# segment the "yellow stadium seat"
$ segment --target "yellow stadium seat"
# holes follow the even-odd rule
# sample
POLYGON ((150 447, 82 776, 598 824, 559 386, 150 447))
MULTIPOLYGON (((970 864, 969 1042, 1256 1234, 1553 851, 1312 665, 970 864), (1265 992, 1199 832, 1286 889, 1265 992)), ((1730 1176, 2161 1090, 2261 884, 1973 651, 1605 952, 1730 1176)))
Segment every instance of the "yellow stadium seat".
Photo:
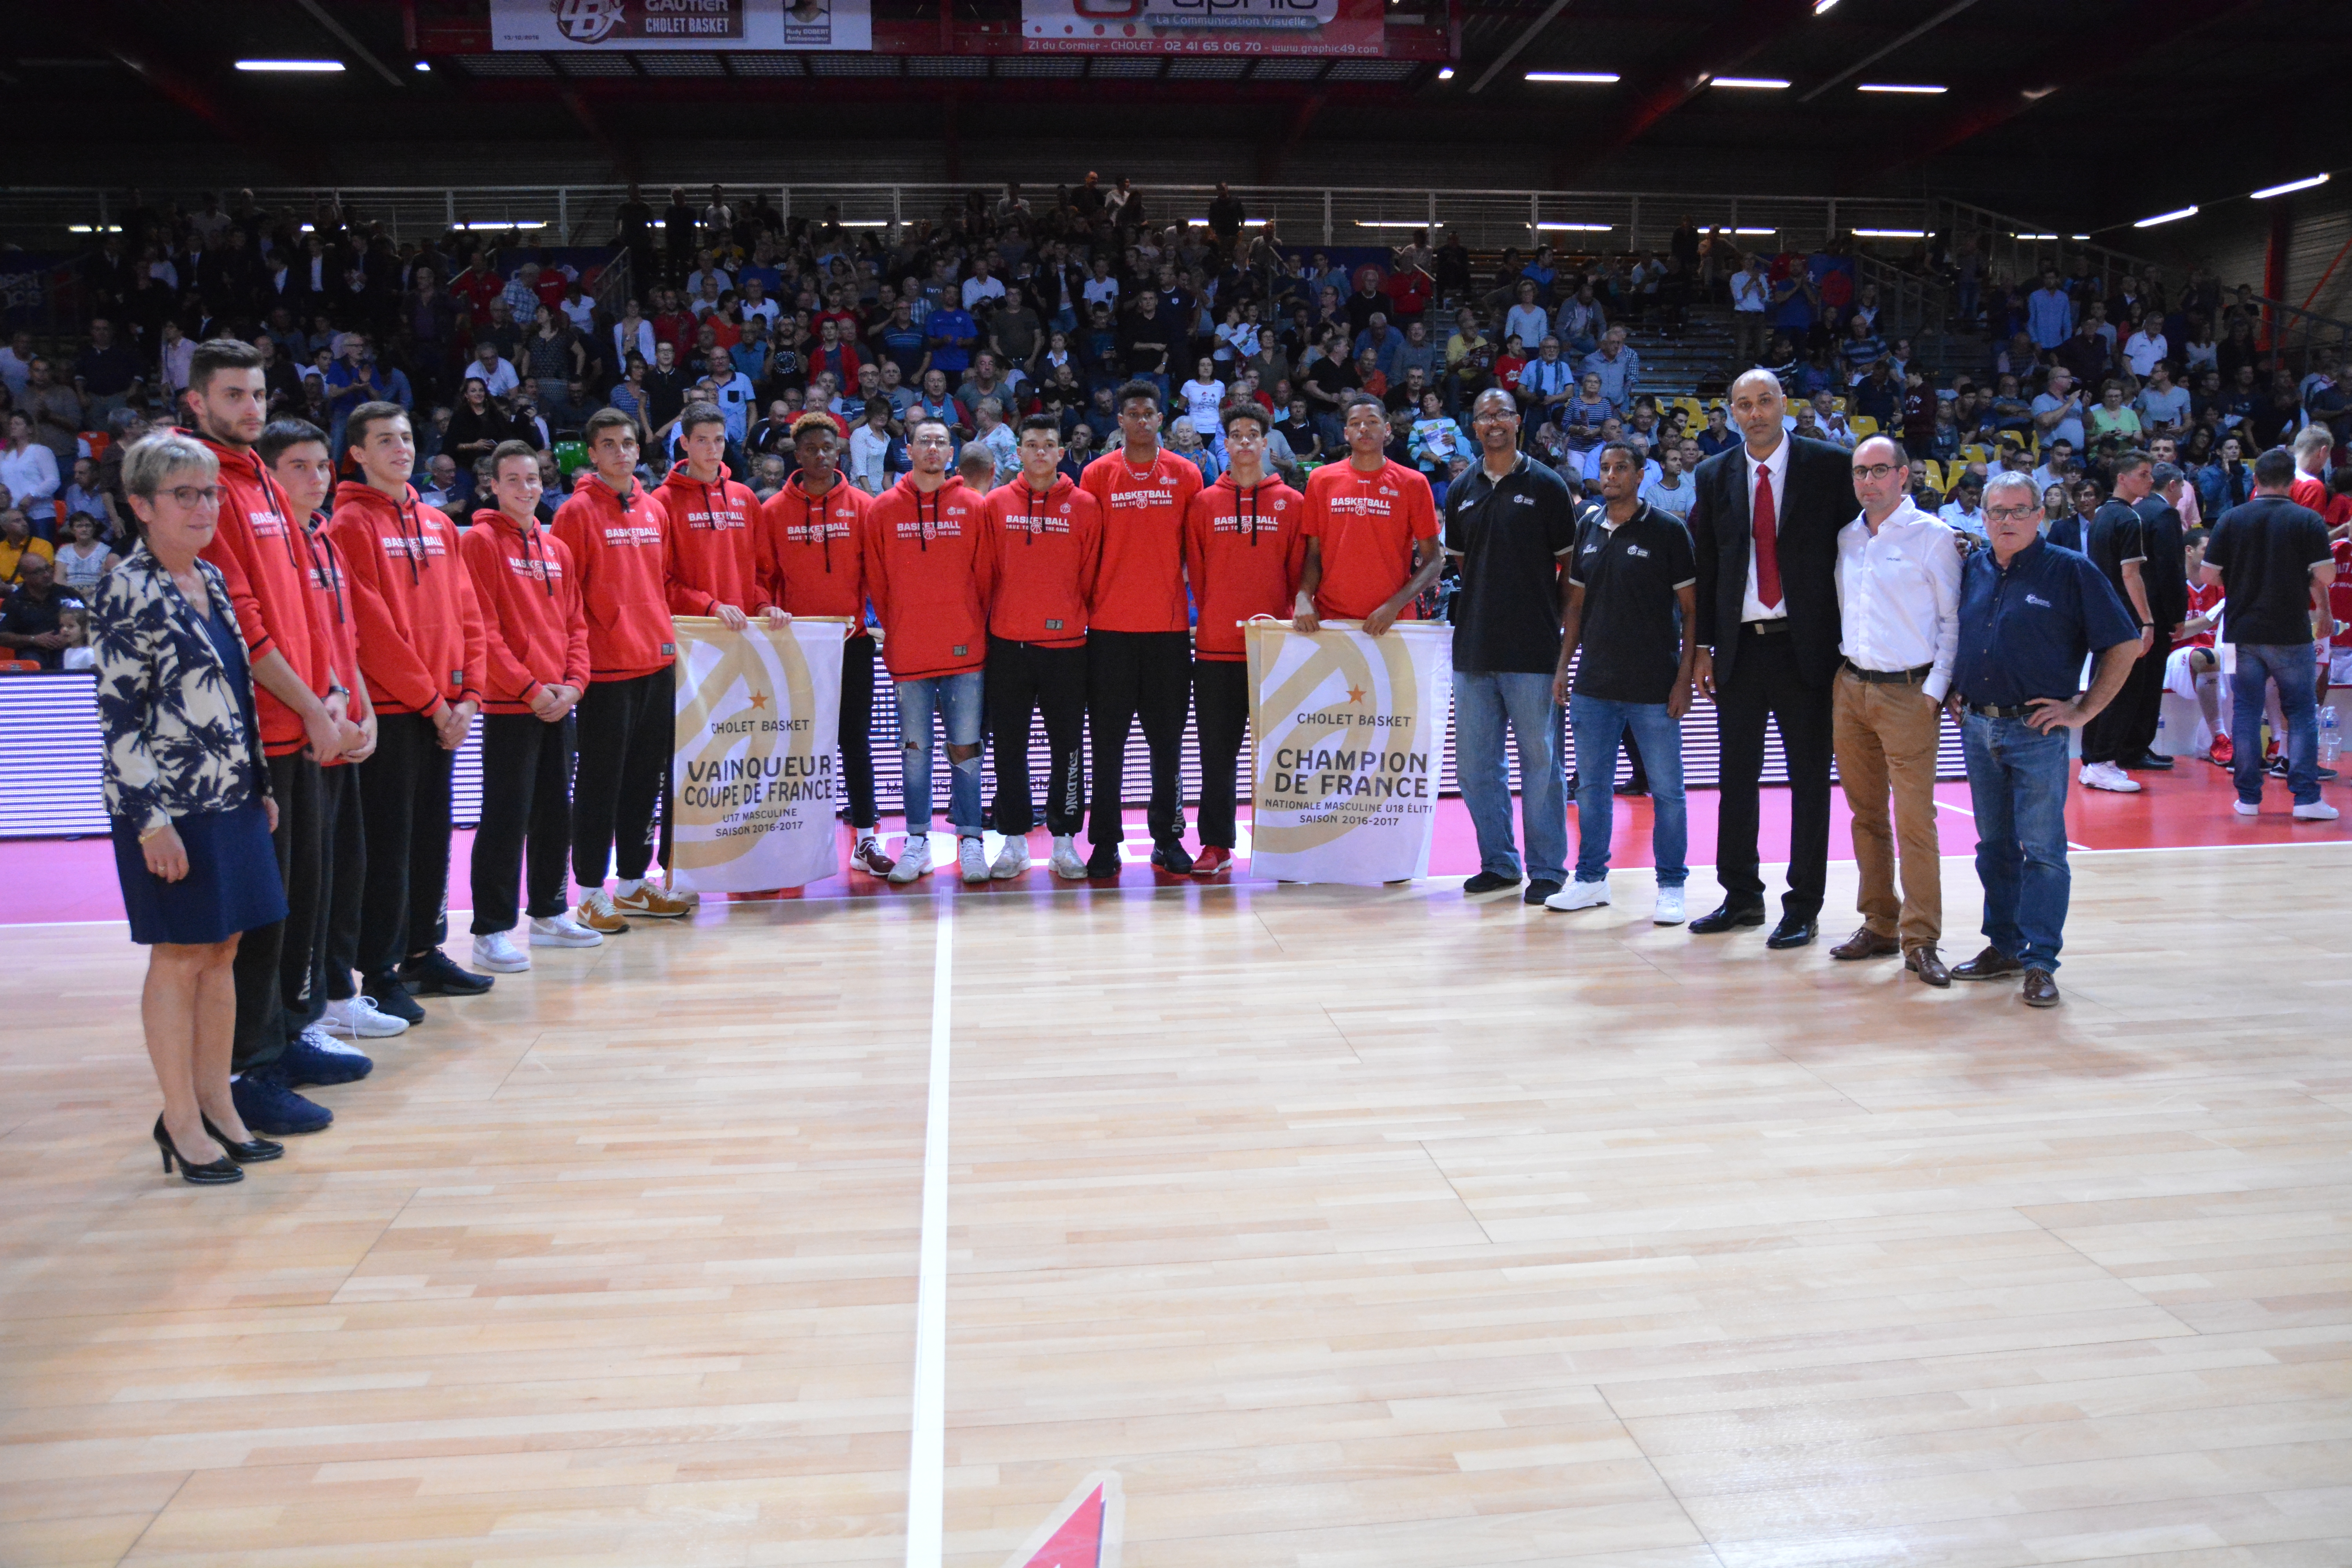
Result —
POLYGON ((1848 426, 1858 441, 1879 434, 1879 423, 1874 417, 1857 416, 1848 419, 1848 426))

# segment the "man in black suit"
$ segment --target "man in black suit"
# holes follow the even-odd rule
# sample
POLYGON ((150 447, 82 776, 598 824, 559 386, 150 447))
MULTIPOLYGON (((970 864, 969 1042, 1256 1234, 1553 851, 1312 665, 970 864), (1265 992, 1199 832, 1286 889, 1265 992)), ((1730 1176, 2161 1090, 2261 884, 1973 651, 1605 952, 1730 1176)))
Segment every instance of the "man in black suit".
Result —
POLYGON ((1759 873, 1759 795, 1768 716, 1779 725, 1790 787, 1790 860, 1782 917, 1766 941, 1775 950, 1812 942, 1824 889, 1829 837, 1832 681, 1840 660, 1841 626, 1836 575, 1838 531, 1858 513, 1845 451, 1826 442, 1795 437, 1783 428, 1785 398, 1771 373, 1758 368, 1735 380, 1727 401, 1744 443, 1700 463, 1688 520, 1697 563, 1698 689, 1716 703, 1722 745, 1717 858, 1724 904, 1689 925, 1702 935, 1765 923, 1764 888, 1759 873))
MULTIPOLYGON (((2125 738, 2126 769, 2169 771, 2174 759, 2152 751, 2160 720, 2164 674, 2177 633, 2188 616, 2185 532, 2178 510, 2164 498, 2166 488, 2185 476, 2175 464, 2152 462, 2147 470, 2148 492, 2130 501, 2142 524, 2143 579, 2152 624, 2150 653, 2136 667, 2122 699, 2135 703, 2132 727, 2125 738)), ((2120 494, 2126 486, 2120 471, 2116 484, 2120 494)))

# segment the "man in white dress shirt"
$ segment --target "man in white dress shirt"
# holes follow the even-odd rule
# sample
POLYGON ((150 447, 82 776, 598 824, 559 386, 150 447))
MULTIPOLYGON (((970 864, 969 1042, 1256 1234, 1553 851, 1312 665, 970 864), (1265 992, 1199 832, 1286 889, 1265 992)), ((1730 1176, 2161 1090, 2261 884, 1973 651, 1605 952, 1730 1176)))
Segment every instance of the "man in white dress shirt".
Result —
POLYGON ((1839 532, 1837 569, 1843 664, 1835 679, 1832 705, 1832 745, 1853 822, 1864 926, 1831 953, 1842 961, 1903 954, 1906 966, 1931 986, 1948 986, 1950 974, 1937 954, 1941 919, 1939 845, 1933 793, 1943 701, 1950 685, 1957 649, 1961 558, 1955 530, 1916 507, 1906 493, 1907 455, 1897 442, 1882 437, 1864 440, 1853 453, 1853 489, 1863 510, 1839 532), (1897 843, 1900 847, 1901 899, 1896 898, 1897 843))

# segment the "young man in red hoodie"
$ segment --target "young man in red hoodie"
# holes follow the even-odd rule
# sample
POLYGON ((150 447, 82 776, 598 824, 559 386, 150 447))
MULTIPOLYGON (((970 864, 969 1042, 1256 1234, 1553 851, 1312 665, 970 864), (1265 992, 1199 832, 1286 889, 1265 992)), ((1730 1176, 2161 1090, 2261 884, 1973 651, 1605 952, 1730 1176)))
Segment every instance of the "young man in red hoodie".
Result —
POLYGON ((356 744, 320 770, 320 874, 315 891, 298 898, 291 884, 281 988, 284 1005, 300 1034, 299 1042, 342 1059, 336 1064, 346 1073, 361 1077, 371 1064, 362 1053, 334 1037, 388 1037, 405 1032, 407 1022, 379 1011, 353 985, 365 861, 364 831, 355 771, 375 750, 377 725, 356 657, 357 621, 341 557, 324 532, 324 506, 335 484, 328 435, 303 419, 279 419, 267 426, 256 446, 297 517, 303 519, 309 581, 326 629, 331 678, 350 693, 348 715, 359 730, 356 744))
POLYGON ((1197 466, 1160 446, 1161 392, 1150 381, 1133 380, 1119 388, 1116 398, 1123 445, 1087 465, 1080 482, 1101 507, 1105 542, 1090 611, 1088 675, 1093 780, 1088 876, 1114 879, 1120 873, 1124 765, 1129 731, 1139 719, 1151 761, 1148 816, 1152 865, 1180 876, 1191 872, 1193 859, 1184 849, 1179 752, 1189 702, 1192 658, 1183 562, 1183 522, 1202 482, 1197 466))
MULTIPOLYGON (((313 908, 321 874, 320 768, 356 744, 360 733, 349 718, 349 693, 332 678, 327 652, 328 635, 309 584, 302 521, 253 447, 264 431, 268 393, 260 353, 248 343, 224 338, 203 342, 193 352, 186 404, 195 421, 193 431, 219 462, 219 528, 203 553, 222 574, 252 663, 257 713, 280 816, 273 837, 290 902, 313 908)), ((241 1119, 257 1133, 279 1135, 316 1131, 331 1122, 331 1112, 293 1091, 302 1085, 347 1081, 366 1070, 350 1058, 335 1058, 301 1042, 301 1022, 289 1016, 282 996, 288 927, 281 922, 246 934, 234 963, 236 1010, 231 1082, 241 1119)))
POLYGON ((1305 497, 1307 550, 1300 590, 1306 600, 1294 618, 1297 630, 1313 633, 1322 618, 1360 620, 1367 634, 1381 636, 1401 617, 1411 618, 1416 598, 1438 577, 1443 563, 1435 508, 1429 484, 1423 475, 1385 457, 1389 418, 1380 399, 1358 393, 1343 399, 1342 418, 1349 456, 1345 462, 1325 464, 1309 476, 1305 497))
POLYGON ((493 980, 461 968, 444 953, 451 826, 451 766, 483 699, 485 634, 472 583, 459 557, 457 532, 445 514, 419 501, 408 480, 415 458, 408 415, 395 403, 361 404, 345 423, 345 442, 362 479, 339 485, 328 533, 345 563, 357 626, 359 663, 379 722, 378 749, 360 768, 359 787, 369 838, 359 950, 363 989, 382 1010, 417 1024, 425 1016, 413 995, 478 995, 493 980))
POLYGON ((732 478, 723 460, 727 443, 726 417, 714 404, 690 403, 678 420, 683 457, 653 494, 667 516, 671 556, 670 607, 675 615, 717 617, 730 630, 742 631, 748 624, 747 612, 766 607, 760 574, 755 529, 762 505, 753 491, 732 478))
POLYGON ((1074 845, 1085 814, 1082 751, 1087 686, 1087 616, 1103 546, 1101 515, 1097 500, 1056 470, 1063 456, 1057 420, 1042 413, 1023 419, 1019 435, 1020 475, 986 497, 986 521, 995 566, 986 655, 986 704, 996 759, 995 826, 1004 841, 990 873, 994 879, 1015 879, 1032 863, 1026 836, 1034 822, 1028 763, 1033 712, 1042 708, 1051 759, 1045 816, 1053 842, 1050 865, 1055 875, 1076 881, 1087 874, 1074 845))
POLYGON ((625 915, 678 919, 692 912, 694 901, 673 896, 646 879, 653 859, 656 810, 667 781, 673 752, 676 636, 670 611, 671 560, 667 513, 635 478, 639 450, 635 419, 609 407, 588 417, 582 433, 593 466, 555 514, 551 531, 565 545, 578 577, 588 625, 589 681, 577 714, 578 766, 572 805, 572 873, 584 896, 573 913, 579 923, 604 936, 628 930, 625 915), (620 879, 609 894, 604 885, 609 870, 620 879))
POLYGON ((829 414, 803 413, 789 427, 797 468, 761 510, 759 549, 763 599, 786 615, 845 617, 851 631, 844 645, 837 741, 854 834, 852 865, 877 877, 887 877, 894 863, 878 841, 871 731, 876 644, 866 626, 866 587, 862 556, 871 500, 839 473, 839 429, 829 414))
POLYGON ((1299 591, 1305 558, 1304 503, 1299 492, 1266 472, 1265 453, 1272 417, 1254 401, 1231 407, 1223 418, 1229 469, 1190 503, 1185 533, 1185 569, 1199 607, 1192 679, 1202 765, 1199 826, 1202 850, 1193 864, 1194 875, 1209 876, 1230 868, 1236 839, 1236 766, 1250 708, 1244 622, 1260 615, 1285 619, 1310 607, 1299 591))
POLYGON ((515 927, 526 842, 529 858, 529 946, 599 946, 604 938, 571 917, 566 896, 572 834, 571 790, 574 746, 572 713, 589 682, 588 631, 578 580, 566 547, 550 534, 535 514, 542 494, 536 452, 528 443, 509 440, 492 452, 493 510, 478 510, 459 548, 483 614, 486 652, 482 752, 482 806, 471 857, 473 957, 481 968, 502 973, 530 969, 530 958, 507 934, 515 927))
POLYGON ((870 508, 863 557, 867 588, 884 632, 883 655, 896 686, 903 747, 906 843, 888 877, 894 883, 908 883, 931 869, 929 833, 933 801, 932 736, 935 712, 945 733, 951 771, 949 819, 960 837, 959 866, 967 884, 991 879, 980 826, 983 672, 992 566, 984 521, 984 499, 948 469, 953 437, 943 421, 924 417, 908 433, 912 470, 870 508))

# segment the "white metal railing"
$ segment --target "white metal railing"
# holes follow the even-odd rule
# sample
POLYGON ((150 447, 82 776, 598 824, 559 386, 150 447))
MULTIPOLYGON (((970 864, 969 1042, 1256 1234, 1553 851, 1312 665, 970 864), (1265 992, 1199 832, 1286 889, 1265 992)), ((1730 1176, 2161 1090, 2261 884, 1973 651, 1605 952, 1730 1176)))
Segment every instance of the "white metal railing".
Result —
MULTIPOLYGON (((1768 243, 1811 248, 1841 231, 1889 236, 1895 246, 1927 226, 1928 203, 1914 197, 1857 198, 1614 191, 1234 185, 1254 221, 1271 222, 1284 243, 1293 246, 1365 246, 1396 244, 1415 227, 1454 230, 1475 248, 1549 243, 1565 252, 1659 250, 1681 218, 1738 232, 1743 249, 1768 243)), ((546 244, 595 244, 609 240, 625 187, 616 184, 554 184, 466 186, 257 187, 256 200, 264 209, 306 222, 320 200, 339 200, 346 215, 383 223, 395 241, 440 235, 458 224, 501 233, 512 225, 546 244)), ((973 192, 993 201, 1002 185, 979 181, 947 184, 780 181, 728 184, 736 200, 762 193, 785 216, 814 216, 836 205, 845 224, 879 227, 959 212, 973 192)), ((122 196, 93 188, 19 186, 0 191, 0 238, 29 250, 78 249, 122 213, 122 196)), ((1139 186, 1151 221, 1203 220, 1213 188, 1204 184, 1139 186)), ((709 184, 707 173, 698 179, 645 181, 644 198, 659 208, 673 184, 684 184, 698 207, 709 184)), ((1024 192, 1050 196, 1053 184, 1024 182, 1024 192)))

